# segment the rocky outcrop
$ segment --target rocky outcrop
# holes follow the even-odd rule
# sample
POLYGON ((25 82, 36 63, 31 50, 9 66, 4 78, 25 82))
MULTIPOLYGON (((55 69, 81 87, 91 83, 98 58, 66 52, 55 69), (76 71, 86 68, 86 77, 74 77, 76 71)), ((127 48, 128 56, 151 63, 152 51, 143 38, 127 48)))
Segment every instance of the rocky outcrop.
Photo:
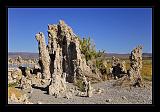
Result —
POLYGON ((65 82, 77 83, 76 82, 77 77, 80 77, 86 74, 92 74, 92 71, 86 62, 85 57, 81 52, 80 47, 80 42, 76 35, 73 32, 73 31, 64 21, 60 20, 58 24, 49 24, 48 27, 48 44, 46 47, 45 43, 44 36, 41 32, 36 35, 36 38, 38 42, 39 50, 39 60, 42 72, 42 74, 48 78, 52 78, 52 81, 50 85, 49 86, 49 94, 59 94, 61 90, 65 89, 65 82))
MULTIPOLYGON (((140 87, 143 86, 143 82, 140 71, 141 71, 142 67, 142 46, 137 46, 136 48, 132 50, 129 59, 130 57, 130 68, 127 73, 128 74, 126 74, 115 82, 113 85, 114 86, 129 86, 131 89, 131 86, 136 86, 140 87)), ((126 67, 121 67, 124 68, 126 67)), ((124 65, 124 62, 123 63, 124 65)))
POLYGON ((89 67, 86 65, 86 61, 81 53, 80 49, 80 45, 79 41, 77 37, 73 32, 73 31, 64 21, 60 20, 58 25, 48 25, 48 48, 49 54, 51 58, 50 66, 50 70, 52 74, 59 74, 66 73, 66 81, 69 82, 76 82, 76 77, 79 75, 81 75, 79 69, 86 72, 89 71, 91 71, 89 67))
POLYGON ((76 35, 74 34, 72 30, 64 21, 60 20, 58 24, 59 25, 52 24, 54 25, 48 25, 48 44, 46 48, 43 32, 42 34, 41 32, 36 35, 36 38, 39 44, 39 52, 40 56, 41 68, 43 73, 48 74, 47 77, 47 78, 54 77, 54 75, 57 75, 62 76, 62 74, 66 74, 66 81, 69 82, 76 82, 76 77, 80 76, 83 73, 91 73, 91 70, 89 66, 87 66, 86 61, 83 54, 81 54, 80 48, 80 44, 78 39, 76 35))
POLYGON ((125 60, 124 62, 123 60, 121 63, 121 69, 122 73, 127 73, 126 64, 125 60))
POLYGON ((39 55, 39 61, 41 68, 43 76, 43 78, 48 79, 51 77, 50 70, 49 69, 50 63, 50 59, 48 51, 46 48, 46 46, 45 42, 44 35, 41 31, 40 33, 36 34, 36 40, 38 41, 39 55))
POLYGON ((21 64, 22 64, 23 61, 21 57, 19 55, 17 58, 18 63, 21 64))
POLYGON ((18 68, 9 68, 8 71, 8 84, 11 84, 19 82, 20 78, 21 80, 22 75, 22 71, 18 68))
POLYGON ((119 58, 117 58, 113 56, 112 59, 112 68, 110 68, 109 73, 113 74, 113 75, 115 79, 123 77, 127 72, 126 68, 125 61, 120 61, 119 58))
POLYGON ((91 86, 90 80, 88 83, 87 90, 87 97, 92 97, 93 93, 91 92, 93 92, 93 88, 91 86))
POLYGON ((8 63, 9 65, 15 67, 13 66, 17 65, 17 67, 24 65, 29 65, 27 66, 37 64, 37 60, 33 58, 34 59, 27 59, 23 57, 19 56, 16 58, 10 58, 8 59, 8 63))
POLYGON ((27 77, 22 76, 21 80, 20 81, 20 86, 18 86, 22 89, 29 89, 30 92, 32 89, 31 85, 32 87, 32 80, 27 78, 27 77))
POLYGON ((82 93, 84 93, 84 95, 79 95, 82 96, 92 97, 93 93, 92 94, 93 90, 93 87, 91 87, 91 82, 86 80, 88 79, 84 76, 83 75, 82 85, 83 89, 82 87, 82 93))
POLYGON ((130 67, 131 67, 129 71, 129 76, 132 82, 132 85, 137 86, 135 85, 142 86, 142 79, 140 71, 142 68, 142 46, 137 46, 136 48, 131 51, 130 60, 131 62, 130 67))
POLYGON ((65 82, 61 76, 57 75, 55 75, 54 80, 52 77, 51 84, 50 83, 48 91, 49 95, 52 95, 56 97, 57 99, 57 97, 61 97, 66 94, 66 86, 65 82))

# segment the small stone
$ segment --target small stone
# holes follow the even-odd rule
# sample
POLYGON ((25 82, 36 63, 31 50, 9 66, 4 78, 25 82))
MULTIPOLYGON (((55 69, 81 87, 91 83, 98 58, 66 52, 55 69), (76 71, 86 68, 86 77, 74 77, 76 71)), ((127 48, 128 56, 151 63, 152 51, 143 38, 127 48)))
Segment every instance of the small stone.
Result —
POLYGON ((75 95, 78 96, 82 97, 86 96, 86 92, 80 92, 80 91, 75 95))
POLYGON ((72 89, 68 90, 72 93, 74 93, 74 89, 72 89))
POLYGON ((111 100, 112 99, 107 99, 106 102, 110 102, 111 100))
POLYGON ((96 89, 97 94, 103 93, 104 91, 104 89, 100 88, 99 87, 97 91, 96 89))
POLYGON ((122 99, 126 100, 127 98, 124 96, 122 96, 122 99))
POLYGON ((33 103, 28 101, 27 99, 24 103, 25 104, 33 104, 33 103))
POLYGON ((72 94, 69 92, 68 94, 67 92, 64 98, 69 99, 73 98, 72 97, 72 94))
POLYGON ((43 79, 41 81, 42 86, 43 85, 44 85, 46 81, 43 79))

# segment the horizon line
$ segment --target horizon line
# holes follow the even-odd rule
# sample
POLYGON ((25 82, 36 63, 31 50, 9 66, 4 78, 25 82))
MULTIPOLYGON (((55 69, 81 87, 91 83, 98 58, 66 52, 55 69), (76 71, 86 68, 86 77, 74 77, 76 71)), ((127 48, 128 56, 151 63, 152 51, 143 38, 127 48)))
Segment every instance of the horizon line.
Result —
MULTIPOLYGON (((40 53, 38 52, 33 52, 23 51, 25 52, 19 51, 12 51, 7 53, 40 53)), ((110 52, 106 52, 104 53, 115 54, 131 54, 129 53, 122 53, 110 52)), ((152 54, 152 52, 143 52, 145 53, 149 53, 152 54)), ((143 54, 143 53, 142 53, 142 54, 143 54)))

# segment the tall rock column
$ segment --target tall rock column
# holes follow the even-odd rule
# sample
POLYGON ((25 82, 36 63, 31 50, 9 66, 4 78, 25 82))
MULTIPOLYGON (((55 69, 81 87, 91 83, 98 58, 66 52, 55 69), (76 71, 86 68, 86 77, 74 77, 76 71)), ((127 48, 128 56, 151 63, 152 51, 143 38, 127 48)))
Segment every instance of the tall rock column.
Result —
POLYGON ((58 46, 57 37, 58 30, 57 25, 53 24, 54 25, 48 25, 48 48, 50 59, 51 59, 50 64, 50 71, 52 76, 54 72, 55 74, 56 70, 55 72, 56 66, 54 63, 56 58, 57 58, 56 55, 56 51, 58 46))
POLYGON ((40 33, 36 34, 36 36, 35 36, 37 41, 38 41, 39 55, 39 59, 42 72, 44 80, 45 79, 49 79, 51 76, 49 67, 50 65, 50 59, 48 51, 46 48, 45 39, 44 38, 44 34, 42 32, 38 32, 40 33))
POLYGON ((62 50, 59 45, 58 45, 56 49, 54 64, 54 72, 52 77, 52 81, 50 85, 49 86, 48 92, 49 94, 54 96, 57 97, 62 97, 63 95, 64 93, 65 95, 66 90, 66 86, 64 76, 62 70, 62 59, 61 61, 62 57, 62 50))
POLYGON ((48 92, 49 94, 54 96, 57 97, 61 97, 65 94, 66 88, 65 80, 64 77, 65 79, 64 73, 65 75, 63 68, 63 64, 66 64, 64 63, 63 62, 64 58, 64 54, 63 52, 64 48, 66 49, 67 47, 62 47, 63 41, 63 37, 60 36, 60 29, 59 31, 58 26, 53 24, 54 25, 48 25, 48 45, 49 55, 51 59, 50 64, 50 69, 52 76, 52 80, 50 85, 49 86, 48 92))
POLYGON ((56 51, 57 45, 57 34, 58 32, 57 25, 53 25, 55 24, 51 25, 48 25, 48 48, 49 54, 54 54, 55 49, 56 51))
POLYGON ((132 82, 132 84, 136 86, 136 85, 141 86, 142 82, 142 79, 140 71, 142 68, 142 46, 137 46, 136 48, 131 51, 130 59, 131 63, 130 65, 131 67, 129 71, 129 75, 132 82))
POLYGON ((76 54, 76 49, 75 49, 76 47, 74 42, 72 41, 74 40, 76 36, 73 32, 71 28, 62 20, 60 20, 58 26, 57 24, 58 30, 58 36, 57 34, 58 42, 59 44, 62 49, 63 61, 62 59, 63 73, 64 71, 67 75, 66 80, 69 82, 74 82, 74 64, 73 60, 77 59, 76 54))
POLYGON ((44 37, 42 33, 37 34, 36 38, 39 43, 40 58, 42 69, 46 73, 49 71, 52 77, 54 78, 55 75, 61 76, 61 75, 65 74, 66 80, 68 82, 75 82, 76 80, 76 76, 80 75, 78 74, 84 74, 82 75, 88 74, 92 74, 92 71, 89 66, 87 66, 85 58, 83 54, 81 53, 80 48, 80 44, 79 40, 75 34, 73 32, 72 28, 67 25, 64 21, 60 20, 58 24, 49 24, 48 27, 48 41, 47 50, 46 47, 44 37))

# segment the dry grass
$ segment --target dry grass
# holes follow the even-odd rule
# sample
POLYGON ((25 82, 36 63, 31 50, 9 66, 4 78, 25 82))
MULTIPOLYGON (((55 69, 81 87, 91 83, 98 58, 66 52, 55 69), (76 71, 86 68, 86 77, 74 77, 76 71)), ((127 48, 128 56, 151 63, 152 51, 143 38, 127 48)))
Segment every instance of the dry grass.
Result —
MULTIPOLYGON (((141 73, 143 79, 148 81, 152 81, 152 60, 150 59, 145 59, 144 61, 143 59, 142 65, 143 63, 141 73)), ((130 68, 130 64, 128 59, 127 61, 127 62, 126 66, 128 70, 130 68)))
POLYGON ((14 93, 17 98, 21 96, 23 93, 22 91, 14 87, 18 86, 17 85, 17 83, 12 83, 14 84, 9 84, 8 87, 8 97, 9 97, 14 93))
POLYGON ((14 87, 8 87, 8 97, 9 97, 14 93, 17 98, 20 97, 23 93, 21 91, 14 87))
POLYGON ((141 72, 142 74, 143 79, 145 80, 152 81, 152 60, 143 60, 143 67, 141 72))
MULTIPOLYGON (((144 59, 142 63, 143 65, 141 72, 142 78, 147 81, 152 81, 152 60, 150 59, 144 59)), ((125 60, 126 64, 126 68, 128 71, 130 67, 130 63, 129 59, 122 59, 125 60)), ((111 63, 108 63, 107 67, 109 67, 107 68, 111 67, 111 63)))

